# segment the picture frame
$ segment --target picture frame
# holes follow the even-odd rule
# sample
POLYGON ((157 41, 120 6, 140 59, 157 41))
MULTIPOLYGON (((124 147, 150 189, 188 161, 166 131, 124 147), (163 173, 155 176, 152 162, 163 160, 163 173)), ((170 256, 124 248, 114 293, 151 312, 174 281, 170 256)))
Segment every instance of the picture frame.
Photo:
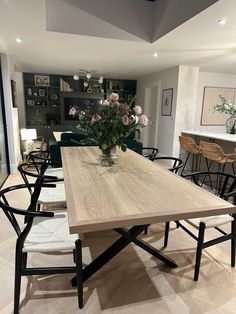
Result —
POLYGON ((220 95, 233 102, 235 102, 236 94, 236 88, 221 87, 217 87, 205 86, 204 88, 202 106, 201 118, 200 125, 217 126, 225 125, 226 120, 231 116, 214 110, 213 106, 221 103, 221 99, 219 97, 220 95))
POLYGON ((43 89, 39 89, 39 93, 38 91, 40 97, 45 97, 46 95, 45 90, 43 89))
POLYGON ((12 100, 12 104, 13 108, 17 108, 16 93, 16 82, 13 80, 11 80, 11 88, 12 100))
POLYGON ((161 112, 161 116, 171 116, 172 112, 172 108, 173 94, 173 88, 167 88, 169 89, 164 89, 162 92, 162 101, 161 112))
POLYGON ((48 86, 46 87, 50 86, 50 77, 47 75, 36 75, 34 76, 35 82, 35 86, 48 86))

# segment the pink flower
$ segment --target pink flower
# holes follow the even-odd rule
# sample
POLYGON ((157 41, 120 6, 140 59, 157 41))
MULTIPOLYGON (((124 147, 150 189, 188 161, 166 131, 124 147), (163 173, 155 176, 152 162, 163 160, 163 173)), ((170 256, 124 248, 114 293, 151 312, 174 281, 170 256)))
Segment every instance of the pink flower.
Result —
POLYGON ((148 125, 148 121, 149 121, 146 115, 143 115, 140 117, 139 118, 138 124, 143 126, 147 126, 148 125))
POLYGON ((101 116, 97 114, 96 114, 92 117, 91 124, 92 124, 99 121, 100 119, 101 121, 101 116))
POLYGON ((110 96, 110 100, 114 102, 118 101, 119 97, 120 96, 116 93, 112 93, 110 96))
POLYGON ((126 115, 125 114, 122 118, 122 121, 124 125, 128 125, 130 122, 129 117, 126 115))
POLYGON ((142 108, 139 106, 135 106, 133 109, 136 115, 138 115, 142 113, 142 108))

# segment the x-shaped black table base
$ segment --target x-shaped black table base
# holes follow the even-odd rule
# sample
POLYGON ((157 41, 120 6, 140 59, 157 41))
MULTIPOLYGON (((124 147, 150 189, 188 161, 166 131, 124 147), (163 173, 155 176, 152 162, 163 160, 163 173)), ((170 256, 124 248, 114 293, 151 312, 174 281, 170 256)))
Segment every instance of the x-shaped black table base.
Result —
MULTIPOLYGON (((178 267, 174 260, 166 256, 162 253, 141 239, 136 237, 143 232, 149 225, 141 225, 139 226, 135 226, 129 229, 123 228, 118 228, 113 230, 122 235, 118 240, 117 240, 82 270, 82 282, 84 282, 88 279, 123 249, 132 242, 134 243, 155 257, 159 259, 170 267, 178 267)), ((76 276, 72 280, 72 285, 76 287, 76 276)))

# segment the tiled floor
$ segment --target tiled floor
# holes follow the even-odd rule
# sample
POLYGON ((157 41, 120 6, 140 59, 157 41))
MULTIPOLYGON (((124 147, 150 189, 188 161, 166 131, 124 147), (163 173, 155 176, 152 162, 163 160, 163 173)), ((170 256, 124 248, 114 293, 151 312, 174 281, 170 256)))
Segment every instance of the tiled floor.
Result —
MULTIPOLYGON (((203 255, 199 281, 193 282, 193 276, 196 242, 172 223, 168 247, 164 250, 166 254, 175 260, 179 266, 178 268, 170 269, 144 251, 133 245, 129 246, 119 254, 85 284, 84 292, 85 298, 85 305, 83 310, 78 309, 76 290, 71 287, 70 280, 72 275, 43 276, 23 278, 21 290, 21 313, 28 314, 36 313, 41 314, 55 313, 60 314, 85 313, 92 314, 102 313, 117 314, 143 314, 150 313, 165 314, 169 313, 178 314, 236 314, 236 270, 230 267, 230 243, 228 242, 206 249, 203 255)), ((14 256, 15 234, 4 214, 0 211, 0 278, 1 282, 0 289, 0 314, 7 314, 12 313, 13 305, 14 270, 14 256)), ((116 235, 109 231, 92 234, 87 234, 84 243, 84 263, 88 263, 93 258, 104 248, 111 243, 116 235)), ((30 266, 69 264, 73 262, 70 254, 64 255, 30 254, 29 260, 30 266)), ((163 244, 163 224, 151 226, 147 235, 142 237, 157 248, 161 248, 163 244)), ((28 194, 14 196, 16 204, 24 207, 28 194)), ((21 179, 17 174, 8 178, 7 185, 20 183, 21 179)), ((208 238, 215 234, 214 230, 206 234, 208 238)))

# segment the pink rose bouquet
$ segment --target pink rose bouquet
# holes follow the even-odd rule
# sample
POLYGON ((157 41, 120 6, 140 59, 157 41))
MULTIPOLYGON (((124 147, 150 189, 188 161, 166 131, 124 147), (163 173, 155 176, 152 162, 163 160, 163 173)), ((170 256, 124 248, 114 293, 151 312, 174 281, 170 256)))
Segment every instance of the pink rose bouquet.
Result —
POLYGON ((108 152, 113 147, 117 145, 124 151, 126 151, 127 147, 125 143, 124 143, 127 136, 131 133, 137 131, 141 128, 145 127, 148 123, 148 119, 145 115, 141 115, 142 113, 142 108, 139 106, 132 106, 126 103, 119 103, 119 95, 116 93, 112 93, 109 98, 109 100, 105 100, 99 111, 95 114, 91 115, 90 113, 86 112, 79 112, 79 118, 80 122, 76 129, 85 134, 85 139, 83 140, 83 144, 97 144, 103 152, 108 152))

